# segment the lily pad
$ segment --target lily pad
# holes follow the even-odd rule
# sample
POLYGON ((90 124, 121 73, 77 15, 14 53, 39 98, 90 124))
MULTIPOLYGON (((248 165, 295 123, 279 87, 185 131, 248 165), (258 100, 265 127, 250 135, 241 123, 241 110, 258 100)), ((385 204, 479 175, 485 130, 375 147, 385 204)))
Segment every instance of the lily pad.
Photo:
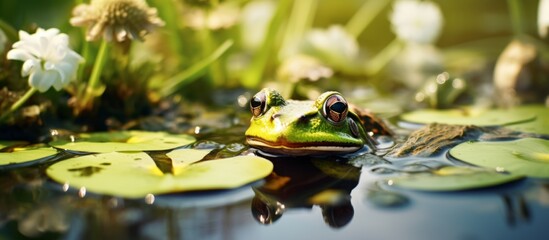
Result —
POLYGON ((0 141, 0 150, 1 150, 7 147, 10 147, 26 143, 22 141, 0 141))
POLYGON ((462 167, 448 166, 429 173, 417 173, 401 177, 394 178, 387 181, 388 185, 417 190, 428 191, 454 191, 467 190, 495 186, 523 178, 522 176, 513 174, 505 174, 484 169, 479 169, 467 167, 462 167))
POLYGON ((536 118, 532 121, 516 124, 511 125, 507 126, 508 128, 519 131, 533 133, 549 135, 549 108, 542 105, 528 105, 524 106, 518 107, 517 112, 523 112, 518 114, 523 114, 527 115, 532 113, 536 114, 536 118))
POLYGON ((194 137, 184 134, 170 134, 163 132, 129 131, 123 131, 119 132, 113 132, 87 133, 76 136, 73 141, 63 140, 52 141, 49 145, 62 149, 79 152, 105 153, 119 151, 117 152, 130 151, 151 151, 168 150, 189 144, 195 141, 194 137))
POLYGON ((530 177, 545 178, 549 178, 549 140, 533 138, 525 138, 520 140, 500 142, 466 142, 458 145, 450 150, 451 156, 462 161, 475 165, 497 169, 500 171, 508 171, 514 174, 525 175, 530 177))
POLYGON ((535 119, 537 115, 536 112, 525 111, 525 110, 518 107, 517 108, 507 109, 496 109, 474 108, 452 109, 446 110, 424 109, 402 114, 401 119, 407 122, 424 124, 433 123, 437 123, 463 125, 492 126, 496 126, 507 125, 531 121, 535 119))
POLYGON ((173 173, 164 173, 156 165, 153 159, 147 154, 142 152, 132 153, 125 153, 115 152, 84 156, 73 158, 54 164, 47 169, 47 175, 59 183, 67 183, 71 186, 77 188, 85 187, 88 191, 131 198, 139 198, 151 194, 158 194, 205 190, 212 190, 236 188, 262 178, 271 173, 273 166, 271 162, 256 156, 239 156, 230 158, 204 161, 200 161, 210 150, 179 149, 176 153, 168 154, 173 160, 173 173))
POLYGON ((57 150, 50 147, 38 146, 33 146, 29 147, 19 148, 14 148, 12 152, 0 152, 0 166, 4 166, 6 165, 27 163, 36 160, 38 160, 55 155, 57 154, 57 150))

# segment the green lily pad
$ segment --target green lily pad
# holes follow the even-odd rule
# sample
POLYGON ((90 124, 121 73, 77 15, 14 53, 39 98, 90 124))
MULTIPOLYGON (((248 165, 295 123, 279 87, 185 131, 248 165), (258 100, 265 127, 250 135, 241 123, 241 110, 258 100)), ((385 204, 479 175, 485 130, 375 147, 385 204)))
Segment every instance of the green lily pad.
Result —
POLYGON ((153 159, 147 154, 142 152, 130 153, 115 152, 84 156, 73 158, 54 164, 47 169, 48 176, 60 183, 67 183, 72 187, 78 188, 85 187, 87 191, 131 198, 139 198, 151 194, 158 194, 204 190, 212 190, 236 188, 262 178, 271 173, 273 166, 271 162, 256 156, 240 156, 224 159, 200 161, 210 150, 181 149, 167 155, 172 158, 173 173, 164 173, 156 165, 153 159))
POLYGON ((49 147, 37 146, 32 146, 30 147, 18 148, 14 148, 12 152, 0 152, 0 166, 5 166, 5 165, 26 163, 31 161, 38 160, 55 155, 57 154, 57 150, 53 148, 49 147))
POLYGON ((81 134, 75 137, 73 141, 63 140, 59 140, 51 142, 50 145, 58 148, 73 151, 82 152, 105 153, 119 151, 117 152, 130 151, 151 151, 168 150, 189 144, 195 141, 194 137, 184 134, 175 135, 162 132, 130 131, 123 131, 119 132, 105 132, 85 134, 81 134))
POLYGON ((454 191, 467 190, 495 186, 523 178, 522 176, 513 174, 505 174, 484 169, 478 169, 466 167, 462 167, 448 166, 429 173, 418 173, 391 179, 387 181, 388 185, 417 190, 428 191, 454 191))
POLYGON ((1 150, 7 147, 10 147, 26 143, 22 141, 0 141, 0 150, 1 150))
POLYGON ((519 131, 532 133, 543 134, 549 135, 549 108, 542 105, 528 105, 522 106, 517 108, 517 113, 526 115, 534 113, 537 117, 532 121, 521 123, 515 124, 507 126, 508 128, 519 131))
POLYGON ((549 178, 549 140, 533 138, 525 138, 520 140, 500 142, 468 142, 460 144, 450 150, 450 155, 455 158, 468 163, 480 166, 497 169, 500 171, 508 171, 514 174, 525 175, 530 177, 545 178, 549 178))
POLYGON ((403 121, 422 124, 437 123, 463 125, 492 126, 497 126, 513 124, 531 121, 535 119, 537 115, 536 112, 530 112, 517 107, 518 108, 506 109, 495 109, 473 108, 454 109, 446 110, 424 109, 402 114, 401 118, 403 121))

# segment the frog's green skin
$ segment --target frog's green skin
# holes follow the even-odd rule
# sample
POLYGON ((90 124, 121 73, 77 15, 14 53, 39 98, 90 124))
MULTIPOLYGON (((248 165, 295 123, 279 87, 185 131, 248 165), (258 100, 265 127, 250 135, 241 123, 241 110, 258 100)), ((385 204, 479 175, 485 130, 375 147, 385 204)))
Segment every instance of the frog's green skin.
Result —
POLYGON ((354 152, 362 148, 366 145, 375 150, 374 141, 365 131, 358 116, 354 112, 348 111, 345 118, 338 122, 331 121, 323 111, 325 107, 325 101, 334 95, 341 95, 336 92, 325 92, 314 101, 306 101, 286 100, 276 91, 269 89, 264 89, 255 96, 264 94, 264 105, 260 112, 255 113, 252 105, 252 115, 250 126, 245 133, 247 144, 268 153, 299 156, 309 155, 341 154, 354 152))

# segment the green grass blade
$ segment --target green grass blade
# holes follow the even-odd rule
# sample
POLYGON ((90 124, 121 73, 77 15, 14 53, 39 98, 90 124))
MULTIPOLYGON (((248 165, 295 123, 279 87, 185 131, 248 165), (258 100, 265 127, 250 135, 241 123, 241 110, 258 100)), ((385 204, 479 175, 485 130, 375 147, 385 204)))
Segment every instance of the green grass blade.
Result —
POLYGON ((210 55, 195 64, 184 70, 174 75, 174 76, 167 80, 163 87, 160 91, 160 96, 165 97, 171 95, 183 86, 188 84, 195 80, 199 77, 205 74, 205 70, 215 61, 223 55, 233 44, 233 40, 227 40, 210 55))

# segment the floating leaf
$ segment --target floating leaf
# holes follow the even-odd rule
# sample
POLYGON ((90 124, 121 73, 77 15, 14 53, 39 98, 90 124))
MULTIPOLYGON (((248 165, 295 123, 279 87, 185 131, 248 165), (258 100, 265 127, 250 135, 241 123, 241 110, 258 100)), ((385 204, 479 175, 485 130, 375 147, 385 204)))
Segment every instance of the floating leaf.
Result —
POLYGON ((195 138, 191 136, 183 134, 176 135, 163 132, 129 131, 122 131, 120 132, 106 132, 86 134, 81 134, 75 137, 75 141, 59 140, 50 143, 50 145, 58 148, 80 152, 84 152, 105 153, 119 151, 151 151, 166 150, 175 148, 189 144, 195 141, 195 138))
POLYGON ((6 147, 10 147, 22 144, 26 143, 25 142, 19 141, 0 141, 0 150, 6 148, 6 147))
POLYGON ((494 186, 510 182, 522 178, 522 176, 513 174, 505 174, 494 171, 464 167, 448 166, 429 173, 417 173, 387 180, 389 185, 417 190, 432 191, 456 191, 473 189, 494 186))
POLYGON ((549 161, 547 160, 549 153, 549 140, 533 138, 525 138, 520 140, 501 142, 468 142, 460 144, 450 150, 451 156, 465 162, 475 165, 508 171, 514 174, 526 175, 526 176, 542 178, 549 178, 549 161))
POLYGON ((13 164, 17 164, 26 163, 31 161, 38 160, 55 155, 57 154, 57 150, 49 147, 37 146, 32 147, 18 148, 14 148, 13 152, 0 152, 0 166, 8 165, 13 164))
POLYGON ((535 120, 517 124, 506 126, 509 128, 519 131, 532 133, 543 134, 549 135, 549 108, 542 105, 529 105, 525 106, 517 107, 517 112, 522 115, 526 115, 534 113, 536 116, 535 120))
POLYGON ((238 187, 267 176, 272 170, 273 166, 271 162, 262 158, 254 156, 240 156, 216 160, 200 161, 210 150, 181 149, 168 154, 173 160, 174 173, 163 173, 156 165, 153 159, 147 154, 142 152, 134 153, 123 153, 115 152, 84 156, 73 158, 54 164, 47 169, 47 175, 59 183, 67 183, 73 187, 79 188, 84 187, 89 191, 106 194, 132 198, 144 197, 148 194, 158 194, 191 191, 226 189, 238 187))
POLYGON ((508 125, 523 122, 532 121, 537 117, 536 112, 532 112, 526 111, 520 108, 506 109, 495 109, 473 108, 464 108, 462 109, 439 110, 431 109, 418 110, 401 115, 401 119, 408 122, 424 124, 433 123, 438 123, 464 125, 491 126, 508 125))
POLYGON ((171 160, 172 158, 172 163, 174 174, 179 174, 181 170, 190 165, 203 159, 207 154, 211 152, 210 148, 205 150, 191 149, 178 149, 170 152, 166 154, 171 160))

